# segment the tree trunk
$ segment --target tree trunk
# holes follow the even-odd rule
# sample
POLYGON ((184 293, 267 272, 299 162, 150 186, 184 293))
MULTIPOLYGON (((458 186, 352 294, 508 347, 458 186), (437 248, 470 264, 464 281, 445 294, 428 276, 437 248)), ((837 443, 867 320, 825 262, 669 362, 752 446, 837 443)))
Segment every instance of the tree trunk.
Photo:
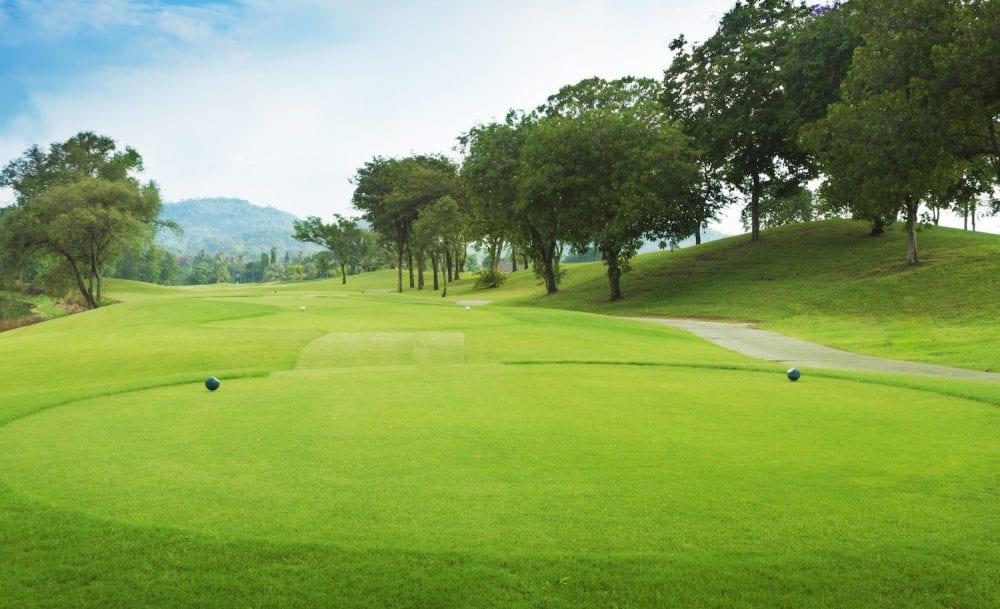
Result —
POLYGON ((346 265, 342 262, 340 266, 341 267, 342 281, 342 285, 346 285, 346 265))
POLYGON ((502 254, 502 250, 504 243, 504 239, 497 239, 492 245, 490 253, 491 255, 491 260, 490 269, 495 273, 499 270, 502 254))
POLYGON ((872 229, 870 234, 874 236, 884 235, 886 222, 884 218, 879 217, 874 219, 872 223, 872 229))
POLYGON ((99 307, 99 303, 94 298, 92 291, 88 287, 84 280, 76 263, 71 257, 62 252, 63 254, 69 264, 77 283, 79 289, 86 302, 89 309, 95 309, 99 307))
POLYGON ((409 281, 409 285, 410 289, 415 288, 414 264, 413 254, 411 250, 408 254, 408 263, 409 281))
POLYGON ((461 250, 456 250, 455 255, 455 270, 454 277, 455 281, 460 280, 461 271, 464 263, 464 258, 463 254, 461 250))
POLYGON ((447 282, 453 281, 452 255, 450 250, 445 252, 445 260, 447 271, 447 282))
POLYGON ((918 257, 916 236, 917 214, 919 203, 911 197, 907 197, 906 202, 907 223, 908 245, 908 255, 907 260, 908 264, 913 265, 918 264, 918 257))
POLYGON ((554 243, 545 247, 545 251, 543 257, 543 273, 546 285, 547 294, 555 294, 558 290, 556 277, 555 260, 555 244, 554 243))
POLYGON ((433 290, 436 291, 439 289, 438 274, 438 263, 437 256, 434 252, 430 254, 433 276, 433 290))
POLYGON ((621 286, 620 288, 621 270, 619 260, 619 252, 615 251, 609 251, 605 250, 610 290, 610 301, 614 302, 622 299, 621 286))
POLYGON ((525 254, 522 256, 523 264, 523 268, 524 270, 528 270, 529 266, 529 261, 528 256, 529 255, 525 254))
POLYGON ((400 245, 397 250, 397 263, 398 285, 398 293, 403 293, 403 249, 400 245))
POLYGON ((760 176, 754 172, 751 199, 751 204, 752 242, 758 242, 760 238, 760 201, 761 187, 760 176))
POLYGON ((702 229, 702 225, 700 222, 698 226, 694 235, 695 237, 695 244, 699 246, 702 242, 702 238, 701 233, 702 229))
POLYGON ((448 282, 444 281, 444 269, 442 269, 442 298, 447 297, 448 282))
POLYGON ((416 258, 418 277, 417 285, 418 289, 423 289, 425 286, 424 278, 425 254, 419 252, 416 258))
POLYGON ((517 261, 517 257, 516 252, 513 246, 511 248, 512 272, 517 272, 518 270, 517 261))

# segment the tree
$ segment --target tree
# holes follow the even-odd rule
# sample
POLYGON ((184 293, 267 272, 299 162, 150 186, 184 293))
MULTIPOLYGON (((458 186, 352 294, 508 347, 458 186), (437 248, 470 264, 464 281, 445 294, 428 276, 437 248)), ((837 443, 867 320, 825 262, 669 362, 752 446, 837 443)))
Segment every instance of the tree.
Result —
POLYGON ((398 291, 403 292, 402 273, 404 255, 409 251, 412 228, 421 207, 428 205, 445 195, 460 196, 457 178, 457 167, 448 158, 432 155, 419 155, 398 159, 386 159, 378 156, 358 170, 353 180, 355 187, 353 203, 371 225, 393 245, 397 259, 398 291))
MULTIPOLYGON (((814 193, 807 188, 798 184, 778 183, 772 185, 765 194, 770 202, 762 211, 760 221, 762 227, 767 228, 798 222, 807 222, 815 219, 818 213, 814 200, 814 193)), ((749 210, 744 208, 741 218, 744 228, 750 225, 749 210)))
POLYGON ((334 224, 324 224, 319 217, 309 216, 305 221, 294 221, 294 236, 296 240, 318 244, 329 250, 340 267, 342 278, 342 284, 346 285, 346 279, 348 266, 355 267, 358 261, 358 239, 360 234, 356 219, 345 218, 339 214, 334 214, 334 224))
MULTIPOLYGON (((699 220, 691 193, 698 180, 698 168, 688 140, 678 129, 666 122, 658 105, 640 103, 632 106, 586 108, 571 116, 551 115, 541 119, 525 143, 522 165, 523 198, 527 201, 537 201, 549 208, 544 215, 559 230, 551 236, 567 242, 581 252, 593 242, 597 245, 608 268, 610 300, 619 300, 622 296, 620 280, 645 237, 667 241, 675 241, 691 233, 699 220)), ((546 275, 547 287, 555 277, 546 275)))
POLYGON ((525 117, 512 110, 508 113, 504 122, 476 126, 458 138, 465 155, 461 169, 461 179, 468 195, 471 211, 469 221, 471 236, 485 246, 491 261, 491 270, 497 271, 505 244, 514 237, 514 207, 517 197, 516 173, 518 169, 520 150, 523 140, 523 130, 519 127, 525 117))
POLYGON ((881 220, 893 221, 902 211, 907 225, 909 265, 919 261, 916 236, 919 204, 933 193, 943 191, 958 178, 960 167, 956 149, 951 143, 948 112, 935 83, 939 77, 934 59, 937 53, 951 42, 959 15, 954 2, 935 0, 859 0, 853 5, 863 44, 857 48, 842 88, 842 100, 830 106, 827 116, 805 130, 805 138, 815 150, 827 178, 821 190, 826 199, 876 223, 876 230, 881 220))
POLYGON ((35 191, 27 201, 4 215, 0 231, 15 236, 14 241, 23 255, 31 256, 40 253, 52 254, 62 261, 70 271, 88 307, 97 309, 102 301, 102 274, 105 266, 129 246, 135 247, 137 243, 151 240, 161 206, 158 191, 153 184, 142 186, 133 180, 117 181, 87 177, 80 180, 35 191))
POLYGON ((72 277, 74 283, 93 287, 82 294, 89 307, 100 305, 102 266, 122 251, 124 243, 137 239, 149 239, 156 228, 166 225, 178 231, 175 224, 158 222, 159 200, 154 183, 142 184, 137 177, 143 168, 141 156, 130 146, 119 152, 113 138, 82 131, 65 142, 51 144, 47 150, 33 145, 20 157, 7 164, 0 173, 0 186, 12 187, 17 202, 4 213, 0 228, 0 243, 8 260, 4 267, 30 270, 34 278, 43 280, 46 275, 72 277), (83 240, 87 234, 92 238, 91 247, 101 249, 85 257, 83 240), (115 221, 115 214, 122 214, 120 229, 106 223, 115 221), (95 199, 102 192, 112 198, 103 202, 95 199), (74 197, 81 197, 80 205, 69 204, 74 197), (73 226, 71 220, 80 222, 79 226, 73 226), (77 247, 69 248, 72 241, 77 247))
POLYGON ((596 77, 587 78, 573 85, 566 85, 555 94, 548 97, 546 103, 537 108, 537 112, 545 116, 577 117, 590 110, 601 109, 618 112, 632 110, 640 106, 650 107, 663 97, 664 93, 663 85, 655 79, 626 76, 619 79, 609 81, 596 77))
MULTIPOLYGON (((437 276, 439 264, 447 259, 448 254, 455 251, 459 244, 464 245, 463 232, 466 222, 466 218, 456 200, 449 195, 445 195, 432 204, 421 208, 414 226, 414 239, 425 245, 430 255, 432 264, 434 289, 438 290, 438 280, 437 276)), ((442 272, 442 297, 446 296, 448 279, 442 272)))
POLYGON ((931 54, 935 77, 931 83, 944 122, 944 126, 958 157, 973 164, 979 158, 992 167, 994 183, 1000 184, 1000 80, 996 75, 996 66, 1000 64, 1000 3, 995 0, 943 0, 939 3, 948 9, 952 26, 947 41, 937 40, 931 54))
POLYGON ((178 280, 178 266, 174 255, 154 243, 145 243, 136 248, 131 248, 118 258, 109 275, 116 278, 135 280, 166 285, 175 285, 178 280))
POLYGON ((806 161, 794 136, 794 127, 789 121, 789 95, 782 85, 782 64, 792 29, 809 14, 809 9, 786 0, 748 0, 739 2, 724 15, 716 32, 703 43, 686 51, 687 42, 682 36, 671 42, 670 49, 676 53, 664 76, 665 93, 663 99, 671 117, 682 122, 687 132, 694 137, 708 167, 721 171, 726 183, 749 197, 752 241, 759 241, 761 196, 769 181, 800 182, 806 175, 806 161))
POLYGON ((11 187, 15 192, 17 205, 24 205, 53 186, 64 185, 89 177, 115 182, 130 180, 143 169, 141 156, 131 147, 126 146, 124 151, 118 151, 112 138, 90 132, 80 132, 65 142, 51 144, 47 152, 36 145, 31 147, 20 157, 8 163, 0 174, 0 187, 11 187))

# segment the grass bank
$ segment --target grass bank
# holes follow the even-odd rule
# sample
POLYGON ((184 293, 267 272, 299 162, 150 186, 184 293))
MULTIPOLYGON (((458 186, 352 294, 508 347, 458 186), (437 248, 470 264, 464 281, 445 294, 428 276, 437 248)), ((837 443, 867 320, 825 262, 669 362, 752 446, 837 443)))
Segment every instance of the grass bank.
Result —
POLYGON ((763 328, 858 353, 989 371, 1000 371, 1000 236, 945 228, 930 228, 920 232, 921 263, 912 267, 905 264, 906 235, 896 230, 877 237, 869 236, 867 224, 842 220, 831 220, 765 230, 761 242, 753 244, 743 235, 671 252, 667 251, 638 256, 622 282, 625 300, 609 303, 605 268, 600 262, 565 265, 566 276, 557 294, 547 296, 531 272, 512 273, 505 288, 473 291, 470 279, 449 288, 450 298, 483 298, 511 304, 557 308, 625 316, 644 315, 752 322, 763 328))

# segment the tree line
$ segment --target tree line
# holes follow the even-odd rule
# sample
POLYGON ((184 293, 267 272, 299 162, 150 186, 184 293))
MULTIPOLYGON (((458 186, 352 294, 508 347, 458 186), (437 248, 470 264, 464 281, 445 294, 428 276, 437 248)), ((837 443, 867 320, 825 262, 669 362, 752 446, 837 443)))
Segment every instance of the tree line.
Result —
MULTIPOLYGON (((372 251, 397 271, 397 290, 403 291, 405 268, 410 288, 425 288, 425 271, 431 270, 433 287, 443 290, 465 270, 469 243, 484 249, 489 265, 478 279, 484 286, 502 283, 501 258, 532 267, 550 294, 559 290, 562 256, 569 252, 597 251, 606 265, 610 300, 622 298, 621 277, 644 239, 669 244, 694 234, 732 204, 740 205, 753 242, 760 241, 762 227, 812 218, 817 214, 846 215, 870 222, 875 235, 902 218, 908 234, 907 262, 918 263, 917 227, 950 209, 974 223, 978 214, 999 212, 1000 154, 1000 0, 846 0, 827 5, 808 5, 787 0, 740 0, 722 17, 713 35, 693 45, 682 35, 669 43, 672 58, 661 80, 628 76, 613 80, 593 78, 563 87, 531 111, 511 110, 503 119, 475 125, 456 139, 460 162, 441 154, 417 154, 399 158, 374 157, 354 173, 352 203, 360 218, 335 217, 331 224, 313 216, 295 224, 295 238, 324 246, 328 253, 313 266, 333 265, 343 277, 372 265, 372 251)), ((0 245, 5 275, 34 275, 74 283, 89 306, 100 305, 103 272, 127 253, 141 252, 155 230, 163 228, 156 184, 141 180, 142 159, 133 149, 117 150, 111 138, 85 132, 46 150, 34 146, 4 168, 0 184, 15 189, 16 204, 0 211, 0 245)), ((233 276, 232 265, 203 258, 195 265, 207 277, 233 276)), ((238 270, 256 278, 253 260, 238 270)))
POLYGON ((741 204, 752 242, 760 241, 760 228, 822 215, 846 215, 871 222, 874 235, 902 217, 908 234, 907 262, 918 263, 917 228, 922 220, 936 223, 942 210, 951 210, 975 223, 976 214, 1000 212, 997 189, 1000 178, 1000 3, 996 0, 848 0, 827 5, 808 5, 787 0, 737 1, 707 40, 691 45, 682 34, 668 45, 673 55, 661 81, 630 77, 609 81, 593 78, 564 87, 530 112, 511 110, 503 120, 477 125, 458 137, 461 164, 433 155, 372 159, 355 174, 354 206, 393 246, 399 271, 397 289, 403 290, 403 267, 423 269, 423 258, 448 252, 427 246, 435 239, 457 245, 456 256, 472 241, 489 251, 494 273, 505 247, 531 260, 550 294, 558 290, 560 259, 565 248, 578 252, 596 247, 607 267, 611 301, 621 298, 620 278, 643 239, 669 243, 694 234, 733 203, 741 204), (446 215, 433 211, 446 201, 455 209, 446 215))

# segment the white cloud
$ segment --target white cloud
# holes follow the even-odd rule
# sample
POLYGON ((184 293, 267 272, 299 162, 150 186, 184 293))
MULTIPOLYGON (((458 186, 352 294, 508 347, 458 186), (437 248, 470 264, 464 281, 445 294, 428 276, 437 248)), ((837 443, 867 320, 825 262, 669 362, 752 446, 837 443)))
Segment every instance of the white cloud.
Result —
POLYGON ((416 152, 452 152, 456 137, 476 123, 502 117, 510 107, 530 109, 563 86, 594 75, 612 78, 630 74, 660 78, 669 60, 666 44, 682 31, 695 41, 709 35, 732 0, 705 2, 590 2, 402 4, 376 7, 354 3, 249 3, 245 22, 223 12, 165 9, 155 14, 156 28, 186 42, 168 51, 156 65, 100 70, 59 93, 34 94, 34 114, 16 119, 0 138, 0 156, 13 159, 31 144, 65 140, 78 130, 95 130, 135 147, 144 157, 148 176, 158 181, 167 200, 207 196, 236 196, 303 215, 351 214, 349 177, 373 155, 395 156, 416 152))
POLYGON ((53 40, 74 34, 82 29, 101 30, 118 26, 134 26, 142 22, 143 6, 129 0, 23 0, 17 3, 20 10, 43 38, 53 40))

